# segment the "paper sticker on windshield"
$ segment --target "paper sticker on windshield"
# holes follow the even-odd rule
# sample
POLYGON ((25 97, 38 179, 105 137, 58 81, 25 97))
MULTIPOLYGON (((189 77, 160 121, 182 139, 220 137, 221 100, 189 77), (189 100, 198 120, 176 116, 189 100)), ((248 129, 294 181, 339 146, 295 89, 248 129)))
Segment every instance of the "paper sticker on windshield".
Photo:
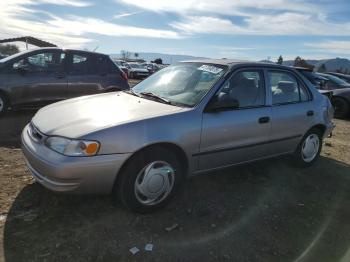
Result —
POLYGON ((223 72, 223 69, 215 66, 209 65, 202 65, 202 66, 197 69, 199 70, 209 72, 215 74, 219 74, 222 70, 223 72))

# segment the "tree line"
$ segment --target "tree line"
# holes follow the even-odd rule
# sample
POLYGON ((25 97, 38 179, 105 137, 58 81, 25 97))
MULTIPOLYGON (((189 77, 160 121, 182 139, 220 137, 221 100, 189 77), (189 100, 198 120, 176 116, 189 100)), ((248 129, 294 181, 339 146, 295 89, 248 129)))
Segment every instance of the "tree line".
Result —
MULTIPOLYGON (((294 63, 293 66, 296 67, 300 67, 307 68, 313 70, 315 69, 315 66, 308 63, 307 62, 307 61, 299 56, 298 56, 294 59, 294 63)), ((325 64, 323 63, 318 67, 317 72, 324 73, 328 71, 328 70, 325 64)), ((336 69, 335 72, 340 73, 346 74, 350 74, 350 69, 348 68, 343 68, 341 67, 340 69, 336 69)), ((277 60, 276 63, 282 65, 283 63, 283 59, 282 55, 280 55, 277 60)))

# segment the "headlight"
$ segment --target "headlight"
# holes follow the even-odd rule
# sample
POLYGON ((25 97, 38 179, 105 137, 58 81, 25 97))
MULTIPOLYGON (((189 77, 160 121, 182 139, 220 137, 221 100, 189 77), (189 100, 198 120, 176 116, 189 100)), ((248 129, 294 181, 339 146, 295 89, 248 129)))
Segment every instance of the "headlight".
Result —
POLYGON ((70 139, 61 137, 54 136, 52 137, 47 138, 45 144, 51 149, 57 152, 67 156, 92 156, 96 155, 99 149, 100 145, 97 141, 77 140, 70 139))

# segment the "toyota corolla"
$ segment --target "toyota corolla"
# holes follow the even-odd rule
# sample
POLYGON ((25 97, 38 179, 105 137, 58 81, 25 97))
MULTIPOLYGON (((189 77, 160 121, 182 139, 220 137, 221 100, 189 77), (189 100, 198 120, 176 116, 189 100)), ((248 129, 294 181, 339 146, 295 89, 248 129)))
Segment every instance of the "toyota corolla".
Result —
POLYGON ((164 206, 172 197, 183 181, 189 176, 235 165, 286 154, 290 154, 299 166, 310 166, 316 161, 320 153, 323 139, 330 134, 334 126, 332 122, 333 109, 327 97, 320 94, 311 83, 293 68, 270 64, 246 62, 238 62, 225 60, 206 60, 178 63, 161 70, 140 83, 130 90, 82 97, 56 103, 40 109, 23 131, 22 136, 23 151, 30 171, 39 183, 54 191, 89 193, 112 193, 113 198, 118 199, 127 207, 138 212, 150 212, 164 206))

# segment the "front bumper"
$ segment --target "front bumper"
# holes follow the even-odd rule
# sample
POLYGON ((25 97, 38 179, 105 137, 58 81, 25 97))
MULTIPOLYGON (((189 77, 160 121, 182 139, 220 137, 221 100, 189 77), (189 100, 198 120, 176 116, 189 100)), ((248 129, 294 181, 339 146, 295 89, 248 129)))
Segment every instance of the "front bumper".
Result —
POLYGON ((70 157, 59 154, 46 147, 42 141, 37 141, 33 140, 28 132, 28 126, 26 126, 22 133, 22 150, 29 170, 35 179, 44 186, 52 191, 63 192, 86 193, 108 194, 112 191, 115 179, 123 163, 128 159, 131 154, 120 154, 100 155, 89 157, 70 157))

